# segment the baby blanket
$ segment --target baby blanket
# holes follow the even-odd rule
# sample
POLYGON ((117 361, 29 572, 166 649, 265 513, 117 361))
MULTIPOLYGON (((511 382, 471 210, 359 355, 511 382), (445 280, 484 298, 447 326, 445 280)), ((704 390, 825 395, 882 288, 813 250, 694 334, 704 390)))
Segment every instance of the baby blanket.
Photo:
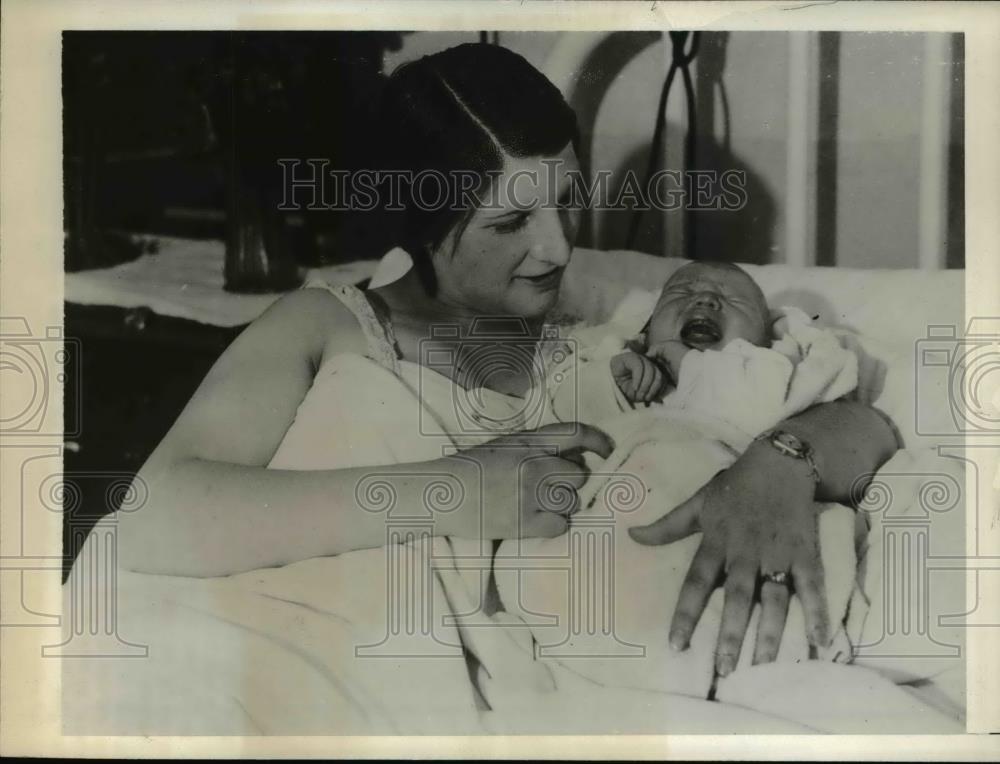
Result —
MULTIPOLYGON (((650 426, 648 413, 638 411, 616 418, 622 442, 638 423, 645 438, 631 442, 619 460, 617 448, 606 469, 598 465, 580 494, 582 510, 573 517, 569 533, 559 538, 504 541, 496 556, 515 570, 498 570, 497 581, 506 610, 518 613, 531 627, 541 655, 569 666, 581 674, 602 682, 707 697, 713 685, 715 643, 721 623, 722 590, 714 593, 687 650, 678 653, 667 645, 667 630, 685 575, 700 541, 700 534, 658 548, 638 545, 627 534, 628 527, 649 524, 684 501, 735 459, 734 452, 690 423, 658 419, 650 426), (566 560, 565 570, 541 567, 536 560, 566 560)), ((868 605, 856 583, 855 514, 850 508, 831 504, 820 514, 819 527, 830 620, 836 631, 832 645, 821 657, 847 663, 853 650, 845 627, 850 606, 856 642, 868 605)), ((793 597, 777 661, 802 662, 810 659, 802 610, 797 598, 793 597)), ((738 667, 750 667, 759 606, 754 611, 738 667)))

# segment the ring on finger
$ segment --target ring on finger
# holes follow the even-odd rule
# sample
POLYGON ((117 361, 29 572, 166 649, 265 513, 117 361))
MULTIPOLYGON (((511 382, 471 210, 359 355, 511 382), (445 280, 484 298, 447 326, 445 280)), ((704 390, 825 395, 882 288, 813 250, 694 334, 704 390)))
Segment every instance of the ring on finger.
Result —
POLYGON ((773 583, 787 587, 790 585, 789 574, 785 571, 776 571, 772 572, 762 572, 762 581, 773 583))

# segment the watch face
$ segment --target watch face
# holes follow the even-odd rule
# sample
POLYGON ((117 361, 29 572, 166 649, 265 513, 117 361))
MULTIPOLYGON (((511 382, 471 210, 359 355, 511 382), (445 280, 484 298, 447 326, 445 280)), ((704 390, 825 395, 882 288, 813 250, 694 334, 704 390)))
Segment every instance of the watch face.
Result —
POLYGON ((803 460, 808 464, 815 482, 819 484, 820 478, 810 446, 791 433, 778 431, 767 436, 770 443, 780 452, 790 457, 803 460))
POLYGON ((803 453, 803 444, 798 438, 790 433, 785 432, 775 433, 774 439, 777 443, 791 451, 798 453, 803 453))

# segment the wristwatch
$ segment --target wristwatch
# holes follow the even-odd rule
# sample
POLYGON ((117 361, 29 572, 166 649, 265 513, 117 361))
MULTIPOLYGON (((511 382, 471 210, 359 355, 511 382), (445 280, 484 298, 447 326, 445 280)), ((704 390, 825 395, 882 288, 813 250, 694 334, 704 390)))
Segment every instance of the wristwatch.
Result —
POLYGON ((818 484, 821 480, 815 460, 814 451, 810 445, 795 435, 784 430, 776 429, 763 433, 754 440, 764 440, 785 456, 803 460, 809 467, 814 481, 818 484))

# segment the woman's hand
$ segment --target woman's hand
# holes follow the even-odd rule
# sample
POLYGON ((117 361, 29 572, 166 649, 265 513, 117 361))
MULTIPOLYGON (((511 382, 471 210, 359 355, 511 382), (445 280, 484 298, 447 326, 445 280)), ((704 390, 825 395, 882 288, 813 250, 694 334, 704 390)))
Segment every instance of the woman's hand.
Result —
POLYGON ((788 585, 765 580, 758 593, 762 606, 754 653, 754 663, 774 661, 786 621, 791 584, 802 603, 809 642, 822 647, 828 643, 829 628, 818 536, 818 513, 814 500, 815 485, 807 464, 782 455, 765 443, 755 443, 728 469, 718 474, 690 499, 651 525, 629 528, 630 536, 640 544, 656 545, 674 542, 700 530, 704 535, 685 578, 670 626, 670 645, 676 649, 685 649, 714 589, 724 577, 725 596, 721 628, 716 649, 716 669, 723 677, 735 669, 748 626, 760 576, 767 573, 788 574, 788 585))
POLYGON ((443 516, 446 534, 469 538, 505 539, 527 537, 555 537, 565 532, 569 516, 578 510, 577 489, 585 483, 588 473, 580 458, 583 451, 591 451, 607 459, 614 447, 609 437, 595 428, 577 423, 574 434, 567 434, 568 426, 564 424, 551 425, 532 431, 503 436, 445 458, 446 468, 461 479, 471 500, 453 517, 443 516))

